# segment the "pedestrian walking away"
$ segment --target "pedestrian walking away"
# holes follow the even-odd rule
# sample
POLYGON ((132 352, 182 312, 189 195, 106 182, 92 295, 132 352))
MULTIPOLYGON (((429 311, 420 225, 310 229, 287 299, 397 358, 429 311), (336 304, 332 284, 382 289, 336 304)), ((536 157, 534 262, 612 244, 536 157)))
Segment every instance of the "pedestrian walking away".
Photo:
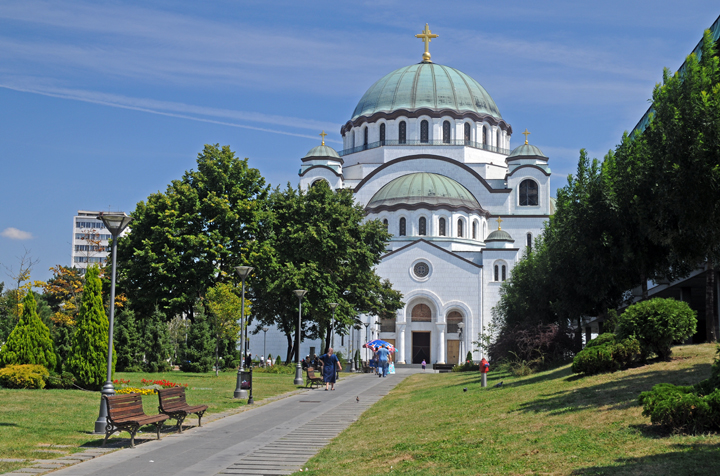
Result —
POLYGON ((423 372, 425 371, 426 367, 426 362, 423 358, 423 361, 421 363, 423 372))
POLYGON ((245 358, 245 367, 248 368, 252 367, 252 358, 250 353, 248 353, 245 358))
POLYGON ((387 349, 385 345, 381 345, 383 346, 377 351, 378 361, 379 366, 378 369, 378 376, 383 378, 387 376, 388 366, 388 358, 390 354, 389 350, 387 349))
POLYGON ((333 349, 329 348, 327 353, 322 355, 319 359, 322 365, 322 370, 323 380, 326 385, 326 392, 330 386, 330 390, 334 390, 334 385, 336 381, 336 365, 338 370, 342 370, 339 360, 335 354, 333 349))

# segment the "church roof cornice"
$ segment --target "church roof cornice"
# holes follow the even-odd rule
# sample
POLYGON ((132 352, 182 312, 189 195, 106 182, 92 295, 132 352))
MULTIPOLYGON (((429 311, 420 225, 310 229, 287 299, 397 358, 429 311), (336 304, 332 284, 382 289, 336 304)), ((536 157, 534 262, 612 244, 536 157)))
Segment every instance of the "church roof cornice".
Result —
POLYGON ((299 173, 300 178, 301 177, 308 173, 310 171, 317 168, 324 168, 330 171, 338 177, 342 178, 344 176, 333 169, 333 168, 326 165, 312 165, 312 166, 299 173))
POLYGON ((399 252, 420 244, 423 243, 428 245, 452 256, 457 259, 462 261, 475 267, 482 269, 484 265, 480 265, 447 250, 431 242, 424 239, 419 239, 410 243, 395 250, 389 252, 381 257, 381 261, 388 257, 399 252))

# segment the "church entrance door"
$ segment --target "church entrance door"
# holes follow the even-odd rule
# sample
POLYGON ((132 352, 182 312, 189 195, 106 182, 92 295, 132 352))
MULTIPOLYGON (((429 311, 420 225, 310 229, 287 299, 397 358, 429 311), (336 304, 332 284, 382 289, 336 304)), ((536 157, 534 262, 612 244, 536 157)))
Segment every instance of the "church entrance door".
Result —
POLYGON ((458 364, 459 360, 459 340, 447 340, 447 358, 446 363, 449 364, 454 364, 452 365, 458 364))
POLYGON ((412 364, 420 364, 424 359, 427 364, 431 364, 430 344, 431 340, 431 332, 412 332, 412 364))

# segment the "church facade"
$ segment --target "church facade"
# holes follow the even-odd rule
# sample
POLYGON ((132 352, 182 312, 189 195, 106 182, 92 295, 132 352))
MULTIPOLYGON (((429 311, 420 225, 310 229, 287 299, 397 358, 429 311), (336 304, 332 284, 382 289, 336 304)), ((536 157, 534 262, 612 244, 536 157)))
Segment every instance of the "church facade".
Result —
MULTIPOLYGON (((397 363, 458 363, 492 319, 492 309, 498 301, 500 285, 508 278, 516 262, 526 253, 552 211, 549 159, 538 148, 528 143, 526 130, 524 143, 510 151, 513 128, 502 116, 491 96, 477 81, 457 69, 431 62, 427 44, 433 36, 428 27, 418 36, 426 43, 422 62, 397 69, 378 80, 363 96, 349 119, 341 129, 344 149, 339 152, 323 143, 301 158, 300 185, 305 189, 325 180, 333 189, 352 188, 357 202, 366 208, 367 218, 383 222, 393 236, 376 272, 388 280, 402 293, 405 305, 394 318, 381 322, 377 336, 397 346, 397 363)), ((472 357, 478 361, 482 356, 475 350, 472 357)), ((374 323, 375 316, 363 316, 374 323)))

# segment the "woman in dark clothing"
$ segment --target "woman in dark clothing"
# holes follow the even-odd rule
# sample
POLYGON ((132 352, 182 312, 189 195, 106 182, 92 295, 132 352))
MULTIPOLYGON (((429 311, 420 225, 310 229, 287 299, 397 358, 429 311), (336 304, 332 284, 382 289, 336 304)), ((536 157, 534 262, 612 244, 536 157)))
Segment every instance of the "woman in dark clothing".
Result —
POLYGON ((339 370, 343 370, 340 363, 332 348, 329 348, 327 353, 318 358, 322 366, 323 381, 326 383, 326 390, 327 392, 329 385, 331 390, 334 390, 334 384, 336 380, 336 365, 339 370))

